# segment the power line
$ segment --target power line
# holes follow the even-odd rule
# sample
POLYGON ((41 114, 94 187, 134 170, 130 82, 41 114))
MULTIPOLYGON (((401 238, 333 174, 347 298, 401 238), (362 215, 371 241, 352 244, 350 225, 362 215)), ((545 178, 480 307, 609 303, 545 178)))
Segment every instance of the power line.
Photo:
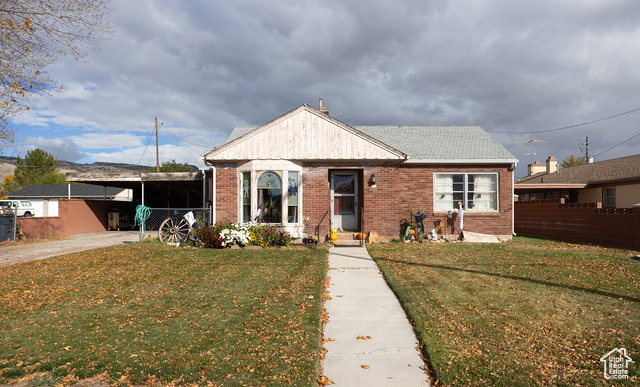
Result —
POLYGON ((155 128, 154 128, 151 133, 148 140, 147 144, 139 162, 138 161, 138 165, 141 165, 142 160, 144 156, 152 138, 155 131, 155 128))
POLYGON ((637 134, 622 142, 608 149, 593 156, 591 157, 596 157, 600 155, 616 148, 633 139, 639 136, 640 136, 640 133, 637 134))
POLYGON ((215 147, 211 146, 198 144, 188 141, 183 138, 179 137, 171 132, 172 131, 167 130, 167 132, 173 136, 186 145, 187 143, 191 145, 197 146, 210 149, 212 149, 215 147))
POLYGON ((487 132, 497 133, 520 134, 544 133, 563 130, 574 128, 600 122, 635 112, 640 111, 640 107, 628 111, 607 117, 599 119, 586 122, 579 124, 562 127, 551 129, 536 131, 513 132, 503 131, 497 131, 487 130, 487 132))

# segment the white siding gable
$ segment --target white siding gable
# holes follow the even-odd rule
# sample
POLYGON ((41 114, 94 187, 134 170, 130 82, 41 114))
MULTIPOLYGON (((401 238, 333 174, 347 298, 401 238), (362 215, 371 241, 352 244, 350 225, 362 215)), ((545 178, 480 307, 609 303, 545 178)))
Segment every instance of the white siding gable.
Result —
POLYGON ((209 161, 224 160, 405 160, 405 154, 357 130, 307 105, 302 106, 222 146, 206 155, 205 159, 209 161))

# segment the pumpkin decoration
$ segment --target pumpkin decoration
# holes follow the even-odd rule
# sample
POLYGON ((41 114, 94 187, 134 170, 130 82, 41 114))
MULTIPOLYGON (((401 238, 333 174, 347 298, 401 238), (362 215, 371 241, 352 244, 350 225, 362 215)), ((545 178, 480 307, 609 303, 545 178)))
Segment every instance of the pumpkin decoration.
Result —
POLYGON ((409 234, 411 235, 415 234, 415 230, 411 229, 409 229, 409 234))
POLYGON ((336 228, 332 228, 331 231, 332 234, 336 234, 337 233, 337 229, 336 228))
POLYGON ((361 232, 357 234, 358 239, 361 240, 365 240, 366 238, 366 233, 362 232, 361 232))
POLYGON ((332 241, 333 241, 337 240, 337 236, 335 233, 330 235, 332 236, 330 237, 332 241))

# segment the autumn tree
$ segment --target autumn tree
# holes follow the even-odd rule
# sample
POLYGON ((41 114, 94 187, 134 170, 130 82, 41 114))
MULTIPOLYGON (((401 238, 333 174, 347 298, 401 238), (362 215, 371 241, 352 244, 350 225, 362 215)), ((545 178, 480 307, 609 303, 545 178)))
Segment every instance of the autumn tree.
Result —
POLYGON ((19 190, 20 188, 15 182, 15 177, 11 175, 5 177, 2 187, 0 189, 0 199, 5 199, 7 194, 19 190))
POLYGON ((586 164, 586 160, 585 156, 579 156, 577 157, 573 154, 561 161, 560 165, 562 168, 566 168, 581 165, 586 164))
POLYGON ((63 55, 71 55, 77 59, 84 58, 89 51, 97 49, 99 43, 111 30, 108 20, 110 10, 108 6, 110 0, 0 0, 0 147, 13 141, 14 133, 8 123, 14 116, 33 107, 30 100, 33 95, 49 94, 61 91, 63 87, 48 74, 46 68, 63 55))
POLYGON ((58 173, 59 163, 57 159, 42 149, 36 148, 36 149, 29 151, 24 158, 18 157, 15 163, 14 175, 15 177, 15 183, 22 188, 35 184, 39 184, 43 181, 50 179, 50 175, 54 175, 58 173))

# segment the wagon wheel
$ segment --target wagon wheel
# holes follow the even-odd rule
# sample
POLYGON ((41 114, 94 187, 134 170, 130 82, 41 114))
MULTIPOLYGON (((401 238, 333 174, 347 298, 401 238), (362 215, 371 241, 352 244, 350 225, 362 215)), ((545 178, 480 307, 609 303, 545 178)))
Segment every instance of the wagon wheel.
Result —
POLYGON ((186 239, 190 230, 188 222, 184 218, 176 219, 172 218, 168 218, 159 226, 159 238, 161 242, 173 243, 177 243, 186 239))

